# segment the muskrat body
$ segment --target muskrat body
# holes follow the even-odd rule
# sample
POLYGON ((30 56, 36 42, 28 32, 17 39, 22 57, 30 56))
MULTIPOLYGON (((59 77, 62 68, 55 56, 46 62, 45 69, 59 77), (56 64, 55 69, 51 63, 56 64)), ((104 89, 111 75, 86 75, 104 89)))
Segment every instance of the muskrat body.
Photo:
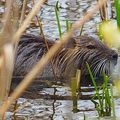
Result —
MULTIPOLYGON (((116 64, 117 63, 118 55, 115 51, 109 48, 100 41, 92 37, 83 36, 72 38, 71 38, 69 43, 65 46, 62 47, 57 54, 53 57, 52 62, 56 77, 62 79, 68 79, 71 77, 75 76, 77 68, 78 70, 79 68, 82 72, 81 79, 82 77, 81 84, 88 82, 84 80, 86 75, 88 75, 88 71, 86 66, 86 62, 89 64, 94 76, 95 77, 99 78, 101 75, 102 77, 103 69, 107 75, 110 75, 113 68, 116 64)), ((32 68, 41 58, 43 56, 47 53, 47 49, 45 44, 43 38, 39 36, 35 36, 30 34, 27 34, 22 36, 18 46, 16 59, 14 72, 13 76, 17 78, 18 77, 24 77, 32 68)), ((45 68, 41 74, 37 76, 37 78, 42 79, 48 79, 54 78, 54 76, 52 70, 51 64, 49 62, 49 64, 45 66, 45 68)), ((50 48, 57 42, 55 41, 47 40, 48 44, 48 47, 50 48)))

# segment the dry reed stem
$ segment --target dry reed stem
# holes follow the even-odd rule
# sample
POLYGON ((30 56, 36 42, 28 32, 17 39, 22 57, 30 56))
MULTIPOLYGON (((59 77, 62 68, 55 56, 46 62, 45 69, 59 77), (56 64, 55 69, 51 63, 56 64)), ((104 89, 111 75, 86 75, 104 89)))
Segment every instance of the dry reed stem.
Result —
MULTIPOLYGON (((42 28, 42 24, 40 19, 37 14, 36 17, 40 30, 42 36, 44 40, 45 46, 46 44, 47 51, 49 51, 49 47, 46 39, 42 28)), ((56 75, 53 63, 51 60, 50 63, 51 65, 54 78, 55 81, 57 79, 56 76, 56 75)), ((34 2, 36 1, 32 0, 33 2, 34 5, 36 3, 34 2)))
MULTIPOLYGON (((102 6, 99 8, 101 20, 107 20, 108 16, 107 15, 107 7, 106 9, 107 5, 107 1, 105 2, 104 2, 103 6, 102 6)), ((98 0, 99 3, 105 0, 98 0)))
POLYGON ((1 90, 0 95, 0 101, 1 101, 5 99, 7 99, 9 92, 11 82, 13 67, 13 46, 10 41, 11 41, 12 36, 12 32, 11 19, 10 20, 11 16, 10 13, 12 5, 12 2, 14 1, 10 0, 9 3, 7 0, 6 5, 7 8, 5 12, 4 19, 3 28, 0 35, 0 56, 1 54, 0 58, 2 61, 0 62, 2 62, 0 66, 0 86, 1 90))
MULTIPOLYGON (((13 30, 11 24, 11 11, 13 0, 8 0, 10 1, 6 1, 6 7, 7 9, 5 13, 4 20, 3 28, 0 34, 0 47, 1 49, 0 54, 1 52, 2 56, 1 60, 4 60, 0 62, 2 63, 0 70, 1 70, 0 73, 0 89, 1 87, 0 98, 1 100, 6 99, 7 99, 9 91, 9 90, 11 83, 12 73, 13 67, 14 55, 15 55, 13 51, 13 44, 11 43, 12 37, 13 37, 13 40, 17 39, 16 40, 18 41, 19 38, 22 33, 26 28, 27 26, 30 22, 32 18, 39 10, 42 5, 46 0, 40 0, 38 4, 37 2, 32 11, 25 21, 24 20, 22 27, 21 25, 20 30, 17 31, 17 34, 15 34, 17 37, 18 38, 12 36, 13 30), (11 49, 10 47, 9 45, 11 45, 11 49), (6 46, 7 44, 7 48, 6 46), (12 57, 12 61, 11 59, 12 57), (9 56, 10 55, 12 56, 9 56)), ((15 43, 17 44, 17 42, 15 43)), ((2 116, 4 116, 3 114, 2 116)))
MULTIPOLYGON (((93 9, 89 12, 88 13, 81 21, 78 21, 74 24, 73 25, 70 31, 66 34, 64 34, 59 43, 58 41, 48 52, 45 56, 41 58, 41 59, 35 66, 25 77, 23 80, 14 91, 11 95, 9 99, 6 101, 5 102, 0 109, 0 111, 1 115, 5 115, 4 114, 8 108, 12 103, 13 101, 19 97, 22 93, 30 84, 37 75, 43 70, 44 66, 48 63, 61 47, 69 41, 69 39, 72 35, 75 30, 79 28, 92 17, 94 13, 96 13, 97 10, 98 12, 99 7, 103 5, 103 3, 106 2, 106 0, 104 0, 104 2, 102 3, 100 4, 97 3, 93 9)), ((18 33, 17 35, 19 35, 18 33)))
POLYGON ((42 5, 43 5, 46 0, 39 0, 34 6, 32 10, 28 15, 26 19, 24 20, 20 26, 20 27, 17 31, 13 37, 13 40, 12 38, 14 45, 15 43, 15 52, 14 53, 16 57, 16 50, 18 45, 19 39, 22 34, 30 23, 32 18, 35 16, 40 9, 42 5))
MULTIPOLYGON (((13 27, 13 32, 16 32, 19 27, 19 18, 20 18, 20 12, 19 12, 20 11, 20 3, 18 2, 18 0, 13 0, 12 9, 11 9, 11 13, 10 14, 11 14, 12 26, 13 27), (11 13, 12 13, 12 14, 11 13)), ((19 0, 20 1, 20 0, 19 0)))
POLYGON ((0 70, 2 66, 4 59, 3 61, 3 56, 0 56, 0 70))
MULTIPOLYGON (((14 67, 14 50, 12 49, 14 49, 12 44, 10 43, 6 44, 4 46, 4 52, 5 62, 4 60, 5 64, 5 68, 6 70, 4 76, 5 77, 6 75, 6 86, 7 98, 10 90, 10 89, 12 77, 12 75, 14 67)), ((4 80, 5 82, 5 79, 4 80)))
POLYGON ((8 99, 7 98, 9 93, 11 82, 12 75, 14 63, 13 64, 14 59, 13 61, 14 57, 13 55, 14 51, 13 53, 13 48, 12 44, 5 44, 3 48, 2 55, 3 53, 3 63, 1 68, 0 71, 1 75, 0 73, 0 81, 1 87, 0 85, 1 89, 0 96, 0 100, 8 99))
MULTIPOLYGON (((22 7, 21 16, 19 16, 19 10, 18 13, 18 18, 20 18, 20 20, 18 26, 18 27, 22 26, 22 24, 25 18, 25 12, 27 4, 27 1, 29 0, 24 0, 23 3, 22 7)), ((16 58, 17 49, 18 43, 17 41, 15 44, 14 54, 14 58, 16 58)), ((17 6, 18 8, 18 3, 17 6)))
POLYGON ((3 25, 2 32, 6 31, 9 25, 10 21, 10 16, 11 18, 10 14, 11 8, 13 1, 14 0, 9 0, 9 3, 7 0, 6 5, 7 10, 5 12, 4 19, 3 17, 4 22, 3 25))
MULTIPOLYGON (((45 46, 46 44, 47 51, 49 51, 49 47, 46 39, 43 31, 41 22, 37 15, 36 16, 39 26, 41 30, 41 34, 44 40, 45 46)), ((50 62, 51 65, 54 78, 54 80, 56 80, 56 78, 57 80, 55 71, 54 66, 52 60, 50 62)))
POLYGON ((27 4, 27 1, 29 0, 24 0, 23 3, 22 12, 21 13, 20 22, 20 26, 21 26, 25 18, 25 12, 27 4))
POLYGON ((11 83, 12 75, 14 64, 14 56, 13 45, 11 41, 12 41, 13 33, 13 27, 15 32, 16 29, 14 28, 17 28, 17 20, 19 19, 15 19, 18 17, 18 7, 15 6, 13 2, 13 0, 8 0, 10 1, 6 1, 6 5, 5 5, 7 9, 5 10, 4 19, 3 17, 4 22, 3 23, 3 27, 1 31, 0 38, 0 46, 1 44, 0 49, 1 47, 0 52, 2 56, 1 55, 1 60, 3 60, 1 65, 0 68, 0 86, 1 90, 0 95, 0 99, 1 101, 5 99, 7 99, 9 92, 11 83))
POLYGON ((27 17, 23 22, 21 26, 18 30, 13 37, 13 41, 15 44, 20 41, 19 40, 19 39, 22 34, 30 23, 31 19, 35 16, 40 9, 42 5, 43 5, 46 0, 39 0, 39 2, 37 2, 34 6, 32 10, 27 17))
POLYGON ((8 39, 11 35, 10 36, 11 32, 11 24, 10 17, 11 17, 10 13, 13 1, 14 0, 10 0, 6 2, 6 6, 7 10, 5 12, 3 19, 4 20, 2 29, 0 35, 0 48, 2 48, 2 47, 5 43, 9 41, 9 39, 8 39), (7 34, 5 36, 5 33, 9 33, 7 34), (3 39, 4 39, 4 40, 3 41, 3 39))

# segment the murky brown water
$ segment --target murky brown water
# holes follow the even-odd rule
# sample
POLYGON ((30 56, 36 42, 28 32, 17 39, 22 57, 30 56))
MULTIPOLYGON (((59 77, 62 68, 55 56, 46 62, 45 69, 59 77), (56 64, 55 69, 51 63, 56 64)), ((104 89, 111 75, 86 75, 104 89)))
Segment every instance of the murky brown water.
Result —
MULTIPOLYGON (((94 91, 90 89, 87 91, 85 91, 89 88, 82 88, 85 90, 82 92, 82 96, 78 101, 78 106, 79 112, 77 113, 73 113, 72 110, 72 105, 71 91, 69 87, 58 82, 51 83, 50 84, 48 80, 48 86, 44 85, 44 83, 42 83, 42 87, 41 88, 41 84, 34 87, 33 88, 32 92, 30 91, 25 92, 23 96, 28 98, 19 98, 18 101, 17 106, 18 106, 22 107, 16 112, 15 117, 15 118, 12 119, 21 120, 84 120, 84 115, 86 119, 87 120, 96 120, 98 115, 93 104, 90 99, 93 94, 95 93, 94 91)), ((66 28, 65 23, 66 18, 72 23, 73 23, 77 20, 81 19, 85 14, 85 12, 91 9, 95 5, 96 1, 97 0, 59 0, 59 14, 62 28, 62 32, 65 32, 66 28)), ((46 36, 52 39, 58 38, 59 36, 57 24, 54 10, 55 0, 48 0, 48 2, 43 7, 41 11, 38 15, 39 15, 42 21, 44 32, 46 36)), ((94 15, 94 16, 89 22, 84 25, 83 32, 82 34, 86 34, 93 35, 97 34, 98 23, 101 21, 98 12, 94 15)), ((115 105, 116 115, 118 119, 119 120, 120 115, 119 110, 120 112, 120 99, 116 98, 115 99, 115 105)), ((32 27, 27 31, 33 34, 39 34, 39 28, 34 28, 32 27)), ((9 112, 6 113, 6 120, 12 120, 11 116, 13 116, 12 107, 9 112)), ((0 6, 0 13, 3 12, 3 6, 0 6)), ((79 35, 80 31, 81 30, 77 30, 75 34, 75 35, 79 35)), ((105 119, 114 119, 115 118, 109 117, 105 119)), ((31 4, 29 4, 30 6, 31 8, 31 4)))

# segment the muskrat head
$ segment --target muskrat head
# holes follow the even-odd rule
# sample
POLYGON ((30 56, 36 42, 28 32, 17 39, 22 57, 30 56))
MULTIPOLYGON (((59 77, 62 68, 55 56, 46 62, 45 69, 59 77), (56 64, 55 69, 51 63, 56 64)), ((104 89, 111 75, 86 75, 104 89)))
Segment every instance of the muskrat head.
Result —
MULTIPOLYGON (((68 45, 64 50, 60 52, 59 56, 60 60, 58 65, 63 66, 59 68, 63 69, 61 70, 64 72, 70 75, 72 73, 76 74, 75 73, 76 71, 74 70, 79 69, 82 71, 82 79, 85 79, 85 76, 89 75, 86 65, 86 61, 88 63, 95 78, 100 78, 98 77, 103 76, 103 71, 108 75, 110 75, 114 67, 117 63, 118 55, 116 51, 109 48, 103 43, 99 40, 95 38, 91 37, 81 36, 82 37, 72 38, 70 43, 68 45)), ((82 80, 82 82, 84 81, 86 80, 82 80)))
POLYGON ((79 55, 79 59, 80 61, 78 65, 78 68, 83 70, 83 74, 87 74, 87 71, 85 66, 86 62, 88 63, 91 69, 94 76, 97 77, 102 75, 103 74, 103 70, 108 76, 109 74, 110 76, 111 72, 117 63, 118 55, 116 51, 109 48, 103 43, 99 40, 92 37, 81 37, 80 41, 76 45, 80 51, 79 51, 81 55, 80 57, 79 55))

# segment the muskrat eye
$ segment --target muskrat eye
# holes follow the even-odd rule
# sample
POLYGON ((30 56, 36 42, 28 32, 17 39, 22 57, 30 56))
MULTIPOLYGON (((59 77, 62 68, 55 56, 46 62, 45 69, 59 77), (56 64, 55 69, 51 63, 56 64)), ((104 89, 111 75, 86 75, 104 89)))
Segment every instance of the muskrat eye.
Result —
POLYGON ((96 47, 95 46, 90 44, 90 45, 85 46, 89 49, 95 49, 96 47))

